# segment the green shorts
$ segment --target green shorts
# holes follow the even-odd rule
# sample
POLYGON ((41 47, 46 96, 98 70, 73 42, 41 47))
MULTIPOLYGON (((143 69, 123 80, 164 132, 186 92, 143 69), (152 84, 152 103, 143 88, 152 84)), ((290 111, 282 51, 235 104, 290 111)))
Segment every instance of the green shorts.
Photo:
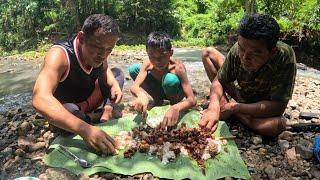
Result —
MULTIPOLYGON (((161 81, 155 79, 151 73, 152 72, 148 72, 148 74, 144 82, 153 90, 159 90, 159 98, 161 99, 165 99, 170 96, 171 97, 183 93, 181 82, 180 78, 175 74, 171 73, 168 73, 163 76, 161 81)), ((138 75, 140 71, 141 65, 139 64, 132 64, 129 68, 129 73, 131 77, 131 78, 135 80, 138 75)))

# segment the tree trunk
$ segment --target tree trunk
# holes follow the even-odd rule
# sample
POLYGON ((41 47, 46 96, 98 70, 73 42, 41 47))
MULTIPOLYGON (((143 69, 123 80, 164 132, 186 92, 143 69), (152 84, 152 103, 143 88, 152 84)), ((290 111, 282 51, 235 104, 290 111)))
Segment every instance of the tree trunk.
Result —
POLYGON ((246 0, 245 3, 245 7, 246 13, 256 13, 256 9, 257 11, 256 6, 256 0, 246 0))

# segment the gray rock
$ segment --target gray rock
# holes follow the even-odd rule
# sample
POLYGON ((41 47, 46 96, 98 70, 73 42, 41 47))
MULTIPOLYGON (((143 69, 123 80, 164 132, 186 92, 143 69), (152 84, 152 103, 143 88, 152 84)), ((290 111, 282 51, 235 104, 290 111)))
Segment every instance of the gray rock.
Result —
POLYGON ((311 120, 313 118, 319 118, 320 114, 311 112, 300 112, 299 117, 301 119, 311 120))
POLYGON ((282 132, 279 136, 279 138, 284 140, 291 141, 293 137, 294 133, 293 133, 289 131, 286 131, 282 132))
POLYGON ((31 152, 36 151, 40 149, 42 149, 46 147, 46 143, 44 142, 38 142, 34 144, 31 144, 30 148, 29 149, 31 152))
POLYGON ((5 156, 9 156, 9 155, 13 154, 13 149, 11 147, 7 147, 1 151, 1 155, 5 156))
POLYGON ((252 140, 253 144, 257 145, 262 143, 262 138, 257 136, 255 137, 253 137, 252 140))
POLYGON ((50 179, 59 180, 63 180, 67 179, 70 180, 74 180, 78 179, 76 175, 65 169, 59 168, 50 168, 46 170, 45 174, 46 178, 50 180, 50 179))
POLYGON ((306 160, 308 160, 312 158, 313 157, 313 153, 312 149, 307 147, 300 144, 298 144, 295 149, 297 154, 300 154, 300 157, 306 160))
POLYGON ((270 179, 271 180, 276 179, 276 170, 272 165, 268 165, 265 169, 265 173, 267 174, 269 180, 270 179))
POLYGON ((287 140, 283 140, 279 139, 278 141, 281 151, 286 151, 290 146, 289 142, 287 140))
POLYGON ((320 179, 320 170, 318 168, 314 167, 312 168, 311 168, 310 172, 314 178, 315 177, 316 179, 320 179))
POLYGON ((18 145, 21 149, 26 150, 35 142, 35 139, 33 137, 27 136, 29 137, 19 136, 18 139, 18 145))
POLYGON ((153 180, 154 179, 153 175, 148 173, 149 174, 145 174, 143 177, 143 180, 153 180))
POLYGON ((18 129, 18 134, 19 136, 23 136, 27 134, 27 132, 31 130, 32 128, 32 126, 29 122, 25 121, 22 123, 21 123, 19 128, 18 129))
POLYGON ((20 115, 18 114, 14 115, 14 117, 12 119, 12 121, 21 121, 22 120, 20 115))

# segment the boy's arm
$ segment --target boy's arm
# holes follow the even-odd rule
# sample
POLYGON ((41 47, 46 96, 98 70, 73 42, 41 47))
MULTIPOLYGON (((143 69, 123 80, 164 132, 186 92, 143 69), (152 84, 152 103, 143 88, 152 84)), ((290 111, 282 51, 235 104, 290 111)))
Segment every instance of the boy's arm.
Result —
POLYGON ((65 109, 61 103, 53 96, 53 94, 61 78, 65 71, 68 66, 66 56, 63 50, 59 48, 51 48, 45 58, 43 67, 36 81, 33 92, 32 103, 35 109, 45 116, 46 119, 52 124, 60 128, 79 135, 90 145, 94 148, 105 153, 115 152, 113 139, 101 130, 95 127, 88 124, 75 116, 65 109))
POLYGON ((172 106, 175 106, 181 111, 188 109, 196 105, 196 100, 192 90, 192 88, 187 76, 186 70, 184 64, 179 60, 177 60, 176 65, 176 73, 181 80, 181 83, 182 89, 186 97, 186 99, 172 106))
POLYGON ((147 96, 141 88, 141 84, 143 83, 147 76, 147 69, 150 65, 150 61, 149 60, 145 60, 141 66, 139 73, 136 78, 131 88, 130 89, 131 93, 137 98, 133 103, 134 108, 139 111, 143 113, 145 113, 147 109, 148 103, 149 101, 147 96))
POLYGON ((145 94, 141 89, 141 87, 140 87, 142 83, 143 83, 147 76, 147 69, 150 64, 151 63, 147 60, 145 60, 141 66, 139 73, 136 78, 130 90, 133 95, 137 97, 145 96, 145 94))
POLYGON ((171 106, 170 107, 166 113, 163 120, 161 124, 161 128, 165 128, 167 126, 175 126, 179 118, 180 111, 182 111, 188 109, 192 107, 196 104, 196 100, 194 95, 189 81, 187 77, 185 66, 183 64, 180 60, 176 60, 175 63, 175 72, 177 76, 181 79, 181 85, 184 93, 186 97, 186 99, 179 102, 171 106))

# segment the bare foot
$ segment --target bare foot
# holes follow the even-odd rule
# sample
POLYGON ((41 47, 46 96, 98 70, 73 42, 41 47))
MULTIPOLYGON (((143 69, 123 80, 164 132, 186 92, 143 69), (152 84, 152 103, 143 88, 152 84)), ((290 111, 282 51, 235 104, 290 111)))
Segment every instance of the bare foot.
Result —
POLYGON ((105 122, 112 118, 118 118, 122 117, 122 110, 117 106, 105 105, 104 108, 104 110, 101 116, 100 121, 101 122, 105 122))

